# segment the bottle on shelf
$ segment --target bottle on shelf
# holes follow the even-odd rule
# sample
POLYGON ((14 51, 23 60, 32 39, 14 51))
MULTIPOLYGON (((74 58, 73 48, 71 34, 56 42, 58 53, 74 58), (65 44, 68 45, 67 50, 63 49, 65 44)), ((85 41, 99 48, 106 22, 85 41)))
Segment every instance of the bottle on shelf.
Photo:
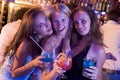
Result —
POLYGON ((106 12, 107 8, 107 0, 104 0, 103 2, 102 11, 106 12))

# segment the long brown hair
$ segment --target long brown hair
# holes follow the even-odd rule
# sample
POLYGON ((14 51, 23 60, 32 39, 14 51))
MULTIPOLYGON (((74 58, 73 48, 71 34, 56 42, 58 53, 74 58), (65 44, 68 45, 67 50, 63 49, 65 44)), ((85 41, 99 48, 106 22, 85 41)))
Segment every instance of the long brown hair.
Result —
MULTIPOLYGON (((32 48, 30 49, 28 49, 32 51, 34 48, 32 47, 36 46, 32 44, 34 44, 30 39, 29 37, 32 36, 38 36, 34 34, 34 28, 33 28, 35 25, 35 21, 36 17, 40 14, 44 14, 43 15, 45 14, 39 9, 41 8, 36 7, 34 8, 33 8, 27 11, 23 17, 19 28, 18 31, 15 36, 9 47, 7 49, 5 53, 5 57, 11 50, 14 50, 14 54, 15 53, 17 49, 22 41, 22 40, 26 39, 26 40, 30 41, 31 46, 28 48, 32 48)), ((13 55, 12 53, 11 55, 13 55)))
MULTIPOLYGON (((72 13, 72 20, 73 18, 75 13, 79 11, 83 11, 87 13, 91 21, 90 28, 90 30, 88 34, 89 38, 88 36, 89 40, 88 38, 89 41, 89 45, 90 44, 94 42, 95 44, 102 45, 103 47, 102 37, 102 33, 100 31, 99 27, 100 27, 97 17, 95 13, 91 8, 83 6, 84 7, 77 7, 72 13)), ((73 30, 74 38, 73 42, 76 42, 74 40, 77 40, 81 38, 81 36, 76 30, 74 26, 73 29, 73 30), (76 37, 75 38, 74 35, 75 36, 76 33, 76 37), (75 39, 76 38, 78 39, 75 39)))

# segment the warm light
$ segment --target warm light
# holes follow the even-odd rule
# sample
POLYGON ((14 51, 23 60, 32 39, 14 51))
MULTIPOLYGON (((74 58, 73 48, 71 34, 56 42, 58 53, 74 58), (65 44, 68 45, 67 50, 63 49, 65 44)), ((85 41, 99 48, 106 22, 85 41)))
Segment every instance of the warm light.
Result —
POLYGON ((15 4, 11 3, 9 5, 10 9, 12 9, 14 5, 15 4))

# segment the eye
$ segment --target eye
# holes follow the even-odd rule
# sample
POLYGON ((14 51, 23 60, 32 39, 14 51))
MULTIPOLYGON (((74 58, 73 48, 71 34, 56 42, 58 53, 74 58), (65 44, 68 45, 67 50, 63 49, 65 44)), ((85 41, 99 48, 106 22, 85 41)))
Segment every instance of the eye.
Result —
POLYGON ((62 19, 62 22, 66 21, 64 20, 66 19, 62 19))
POLYGON ((77 25, 79 24, 78 21, 74 21, 74 24, 77 25))
POLYGON ((41 24, 38 25, 36 26, 40 28, 46 25, 45 23, 39 23, 41 24))
POLYGON ((37 26, 37 27, 41 28, 42 27, 42 23, 37 26))
POLYGON ((54 20, 54 24, 55 22, 57 25, 58 21, 59 20, 54 20))
POLYGON ((81 21, 84 25, 87 21, 85 20, 81 20, 81 21))

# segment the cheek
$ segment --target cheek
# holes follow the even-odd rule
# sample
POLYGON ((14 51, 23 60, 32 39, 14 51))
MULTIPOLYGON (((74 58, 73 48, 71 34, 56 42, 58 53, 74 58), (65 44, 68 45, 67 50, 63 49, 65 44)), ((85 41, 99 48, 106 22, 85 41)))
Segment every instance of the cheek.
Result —
POLYGON ((68 30, 69 25, 70 26, 68 21, 67 21, 65 22, 64 23, 65 26, 68 30))
POLYGON ((89 31, 90 29, 90 23, 88 23, 84 26, 86 26, 89 31))
POLYGON ((38 33, 41 34, 42 34, 46 33, 46 29, 44 28, 40 28, 42 29, 37 29, 38 33))
POLYGON ((57 31, 55 30, 57 30, 57 25, 55 24, 53 24, 53 30, 57 31))
POLYGON ((66 26, 65 27, 68 29, 69 27, 68 23, 64 25, 66 26))
POLYGON ((57 24, 55 22, 53 25, 53 28, 57 28, 57 24))
POLYGON ((78 30, 79 29, 77 25, 75 25, 75 29, 78 30))

